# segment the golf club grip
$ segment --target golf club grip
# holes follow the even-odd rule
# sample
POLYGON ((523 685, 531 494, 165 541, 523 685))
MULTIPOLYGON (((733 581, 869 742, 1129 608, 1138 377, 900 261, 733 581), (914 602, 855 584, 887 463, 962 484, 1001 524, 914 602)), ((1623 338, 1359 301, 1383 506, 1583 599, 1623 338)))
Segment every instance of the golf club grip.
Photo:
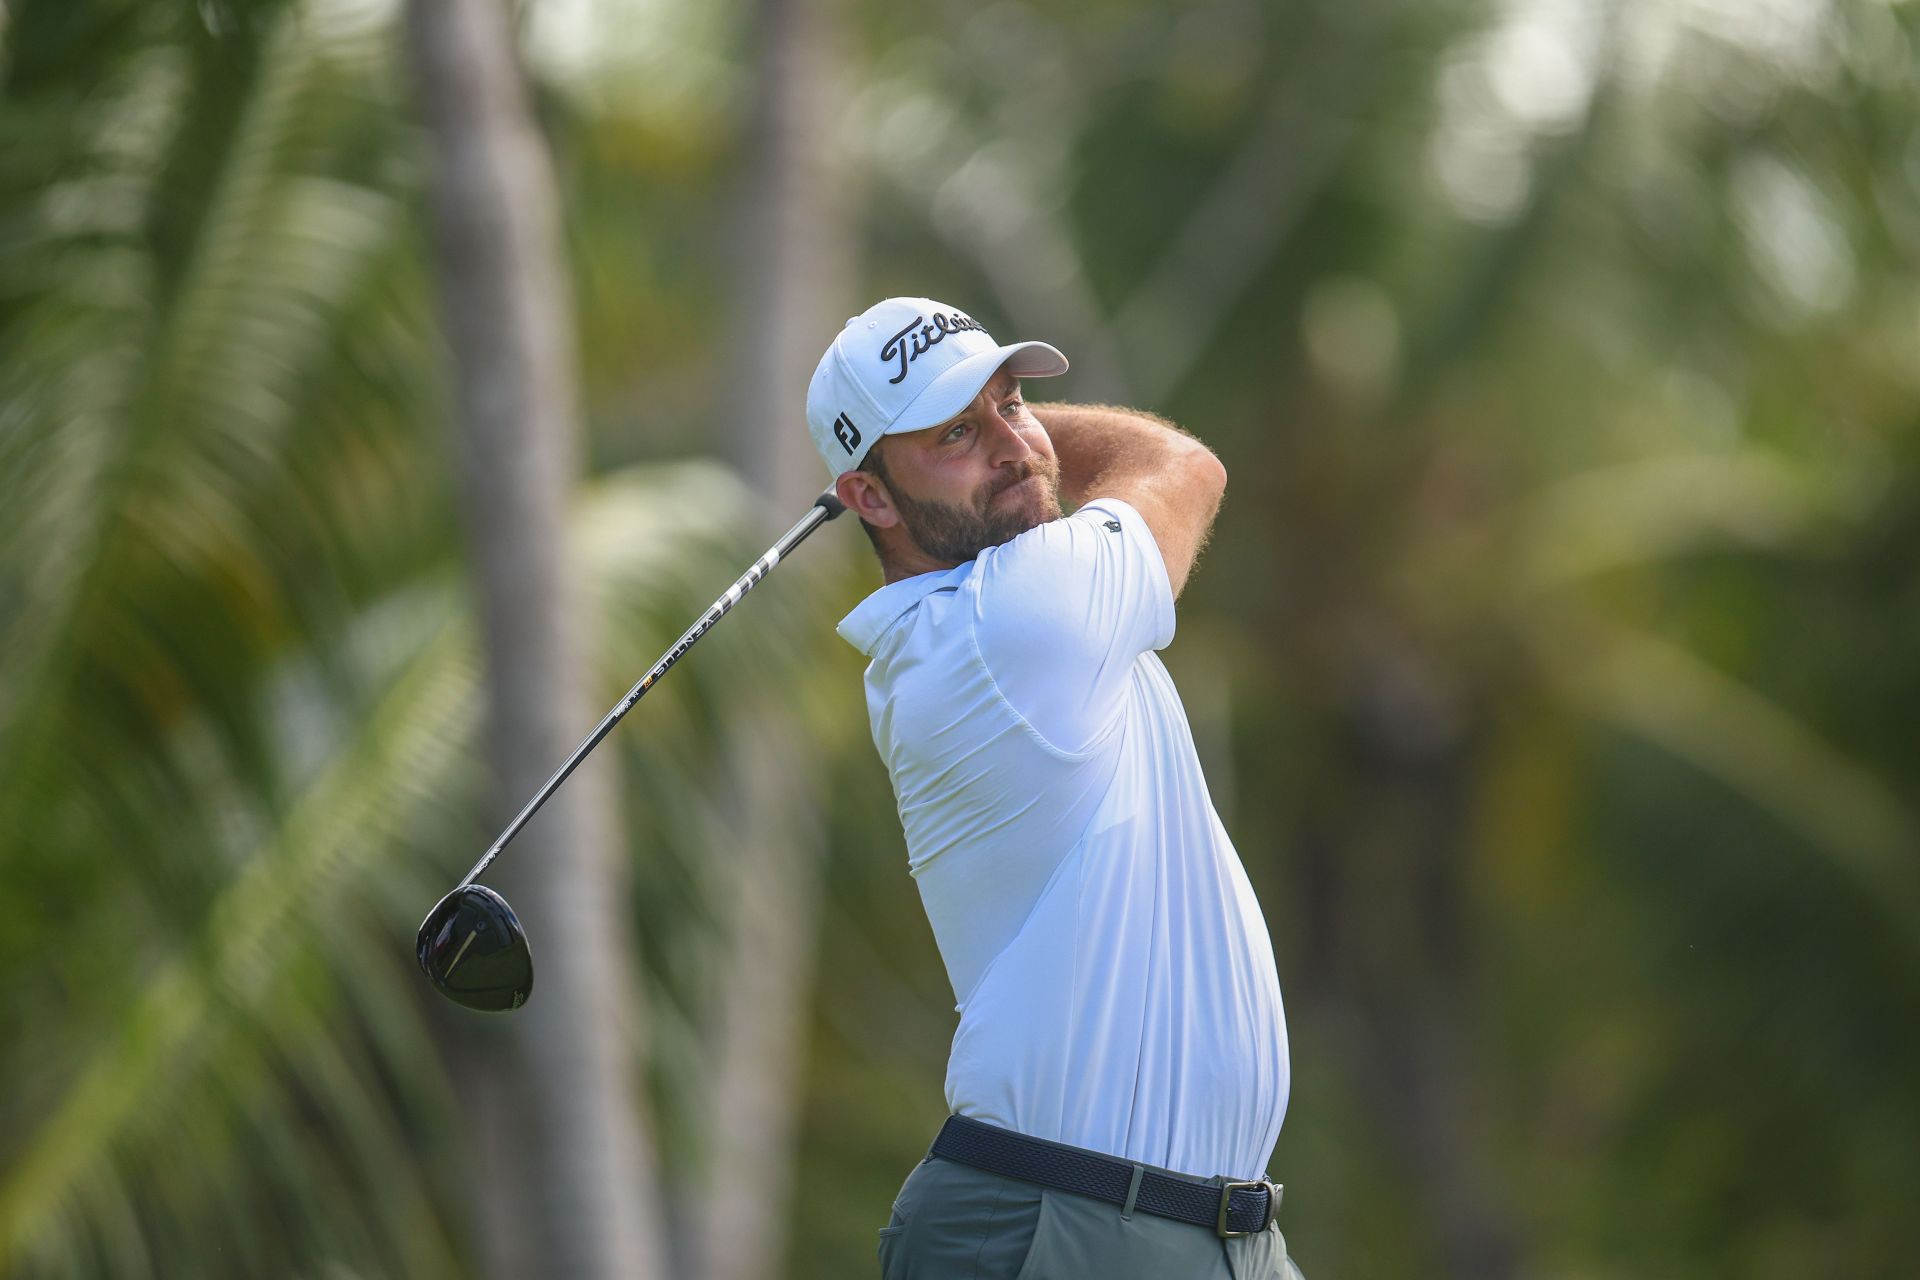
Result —
POLYGON ((805 514, 735 581, 622 698, 525 806, 456 887, 456 891, 472 883, 524 827, 567 778, 631 708, 684 653, 814 530, 846 510, 831 488, 820 495, 805 514))

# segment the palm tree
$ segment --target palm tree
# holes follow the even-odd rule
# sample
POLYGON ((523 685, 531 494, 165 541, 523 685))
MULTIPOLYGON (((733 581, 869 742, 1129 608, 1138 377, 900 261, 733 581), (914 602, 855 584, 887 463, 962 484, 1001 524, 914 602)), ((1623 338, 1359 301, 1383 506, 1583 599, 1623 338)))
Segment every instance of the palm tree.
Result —
MULTIPOLYGON (((490 752, 505 795, 532 795, 592 717, 580 677, 584 621, 563 526, 575 472, 571 307, 561 263, 552 172, 524 99, 506 8, 494 3, 447 5, 430 1, 409 5, 407 31, 434 153, 444 315, 454 354, 465 501, 491 674, 490 752)), ((532 1184, 549 1204, 539 1271, 568 1277, 658 1276, 665 1268, 654 1157, 639 1097, 638 1003, 621 905, 626 898, 609 759, 589 759, 550 801, 521 856, 540 864, 518 891, 531 930, 541 938, 550 994, 519 1021, 541 1167, 532 1184)))
MULTIPOLYGON (((771 1280, 785 1261, 808 1051, 808 1019, 825 860, 822 759, 820 726, 771 700, 728 745, 725 785, 736 797, 725 868, 726 938, 708 1035, 712 1068, 703 1102, 703 1171, 689 1223, 689 1274, 707 1280, 771 1280), (756 1195, 731 1194, 743 1171, 751 1169, 756 1195)), ((825 480, 813 449, 798 423, 795 395, 809 377, 819 334, 830 333, 850 310, 854 241, 848 185, 854 177, 834 160, 838 4, 808 0, 762 0, 752 9, 754 99, 748 119, 734 233, 733 348, 744 356, 724 407, 723 436, 729 461, 776 513, 799 509, 825 480)))

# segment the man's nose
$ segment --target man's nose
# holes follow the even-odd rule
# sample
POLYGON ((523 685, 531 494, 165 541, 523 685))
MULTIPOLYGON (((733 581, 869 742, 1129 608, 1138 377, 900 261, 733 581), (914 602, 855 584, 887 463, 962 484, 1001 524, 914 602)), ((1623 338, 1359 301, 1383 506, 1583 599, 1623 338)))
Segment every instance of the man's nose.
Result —
POLYGON ((1026 461, 1036 452, 1016 426, 996 409, 988 412, 989 429, 993 434, 992 461, 997 465, 1026 461))

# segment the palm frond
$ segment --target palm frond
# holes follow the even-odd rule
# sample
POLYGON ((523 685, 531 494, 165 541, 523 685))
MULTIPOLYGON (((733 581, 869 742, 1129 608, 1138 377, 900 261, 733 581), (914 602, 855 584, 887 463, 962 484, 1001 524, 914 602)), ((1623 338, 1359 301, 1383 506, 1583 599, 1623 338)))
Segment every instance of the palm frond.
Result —
POLYGON ((1521 557, 1520 585, 1538 589, 1567 583, 1617 568, 1656 563, 1706 547, 1723 546, 1770 550, 1808 545, 1850 515, 1845 491, 1825 482, 1805 464, 1766 449, 1752 448, 1732 454, 1673 455, 1590 470, 1547 487, 1527 500, 1515 520, 1521 557))
MULTIPOLYGON (((378 47, 369 31, 335 27, 357 45, 322 48, 294 16, 284 16, 269 40, 182 270, 165 290, 138 234, 166 196, 155 160, 120 156, 104 137, 94 145, 118 185, 109 206, 124 211, 106 236, 91 226, 61 228, 45 198, 40 220, 62 269, 30 297, 11 329, 29 336, 31 348, 4 365, 4 391, 20 421, 0 551, 17 607, 1 617, 6 643, 0 646, 0 758, 11 766, 0 789, 0 825, 12 831, 35 795, 62 788, 34 747, 51 719, 69 715, 97 682, 86 665, 103 641, 170 659, 121 674, 143 682, 173 676, 206 694, 219 688, 218 675, 183 663, 193 648, 157 626, 139 603, 185 580, 200 580, 198 608, 226 615, 233 635, 269 649, 288 610, 282 599, 287 581, 246 502, 285 461, 301 386, 326 348, 343 292, 359 281, 400 222, 398 203, 374 189, 299 170, 291 137, 330 113, 330 97, 316 86, 317 69, 330 62, 367 62, 378 47)), ((122 95, 180 128, 177 51, 163 49, 130 65, 122 95)), ((98 126, 111 134, 122 113, 112 112, 98 126)))
POLYGON ((1643 631, 1582 617, 1576 625, 1564 619, 1532 633, 1533 649, 1555 688, 1596 720, 1654 743, 1724 781, 1831 858, 1911 941, 1920 941, 1920 823, 1885 783, 1784 708, 1669 642, 1643 631))
POLYGON ((118 1142, 140 1131, 146 1116, 203 1060, 217 1022, 237 1010, 257 1009, 272 999, 287 956, 330 927, 329 913, 344 885, 367 872, 394 842, 410 801, 445 788, 475 713, 474 671, 459 633, 446 629, 404 669, 366 724, 308 789, 272 842, 256 852, 216 901, 195 950, 174 958, 146 988, 109 1045, 79 1073, 72 1087, 15 1160, 0 1190, 0 1256, 12 1255, 50 1229, 54 1208, 72 1188, 100 1175, 118 1142))

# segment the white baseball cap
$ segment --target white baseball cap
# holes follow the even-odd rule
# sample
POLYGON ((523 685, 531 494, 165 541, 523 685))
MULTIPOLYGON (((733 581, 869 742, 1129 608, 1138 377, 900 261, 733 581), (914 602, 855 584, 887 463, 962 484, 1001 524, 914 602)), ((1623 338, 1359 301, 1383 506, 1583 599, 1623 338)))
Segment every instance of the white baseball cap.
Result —
POLYGON ((926 298, 898 297, 884 300, 848 321, 816 366, 808 391, 807 416, 811 437, 833 477, 855 470, 880 436, 924 429, 947 421, 962 412, 1003 366, 1018 377, 1053 377, 1068 371, 1068 360, 1051 345, 1035 341, 999 346, 977 322, 960 310, 926 298))

